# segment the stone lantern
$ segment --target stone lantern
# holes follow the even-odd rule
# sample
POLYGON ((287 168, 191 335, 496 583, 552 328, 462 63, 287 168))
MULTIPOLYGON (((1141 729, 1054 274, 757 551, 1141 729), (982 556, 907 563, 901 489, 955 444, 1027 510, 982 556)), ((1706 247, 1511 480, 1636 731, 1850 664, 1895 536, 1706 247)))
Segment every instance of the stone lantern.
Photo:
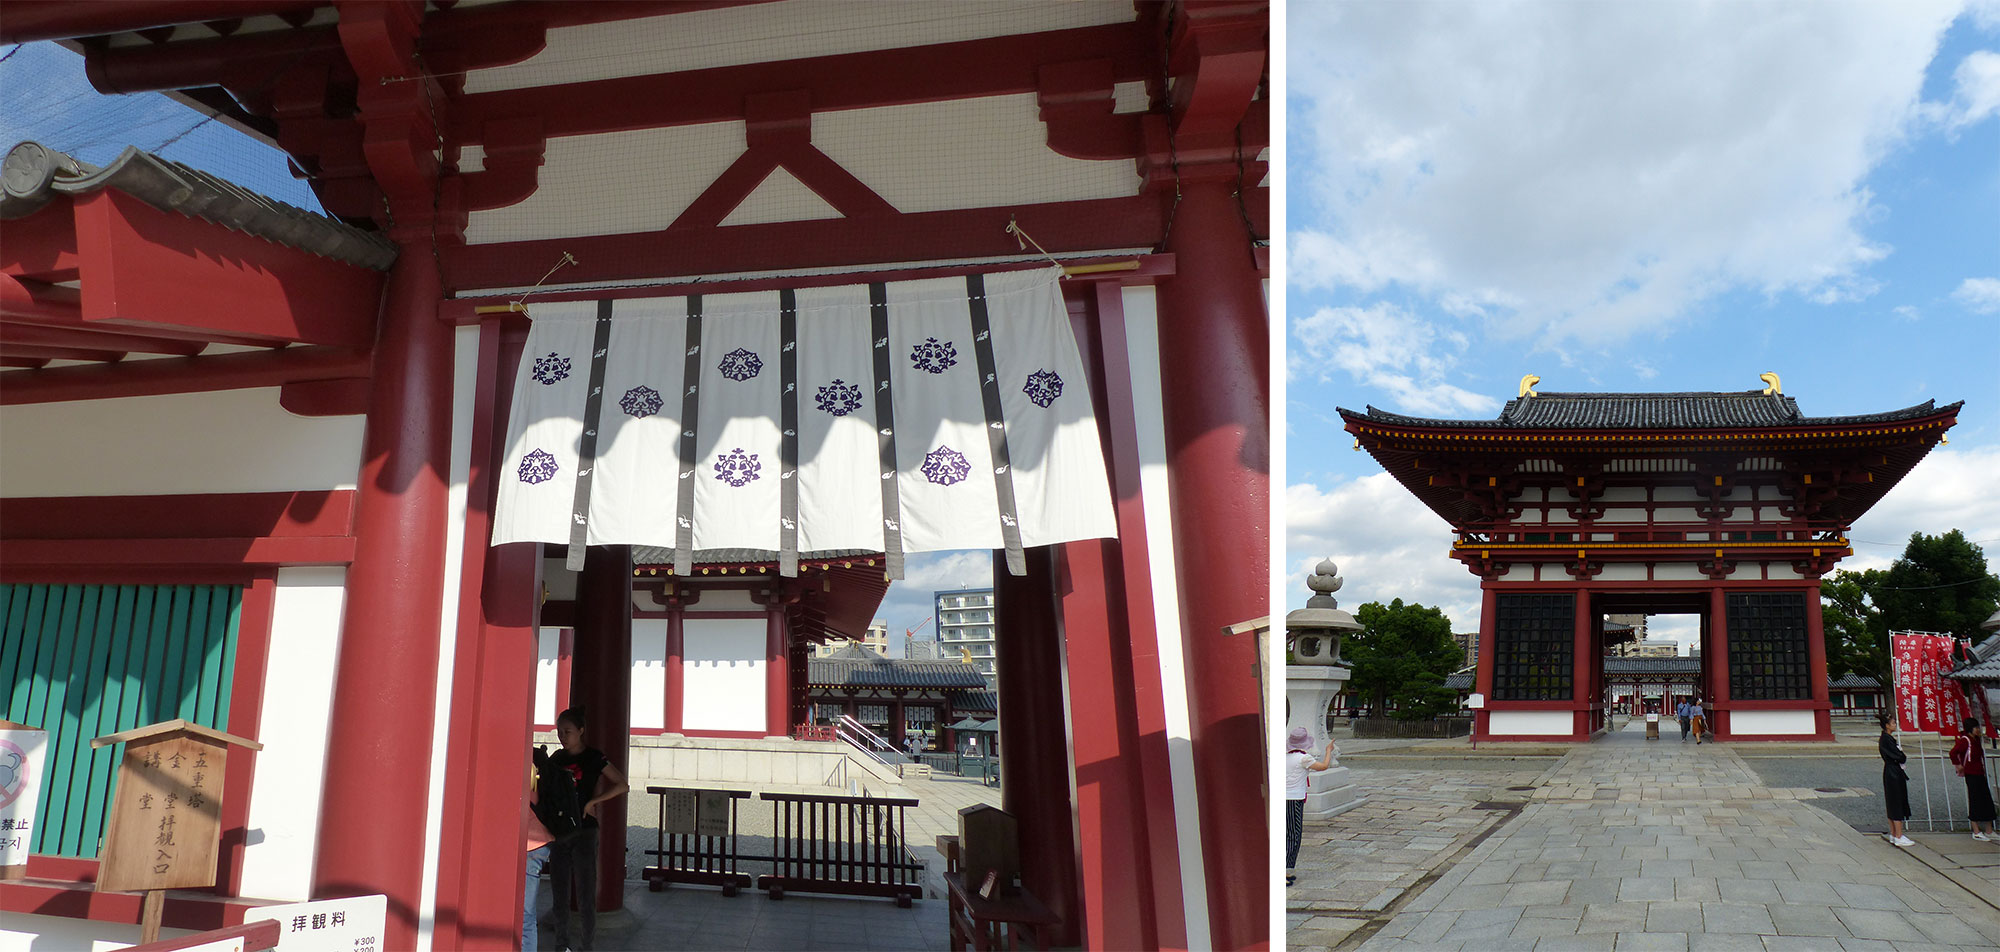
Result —
MULTIPOLYGON (((1351 669, 1340 663, 1342 642, 1347 633, 1363 628, 1347 611, 1339 610, 1334 595, 1344 583, 1331 559, 1320 561, 1306 584, 1314 592, 1305 606, 1286 615, 1286 638, 1293 659, 1287 666, 1288 730, 1302 726, 1309 733, 1314 756, 1325 750, 1329 736, 1325 720, 1329 705, 1351 675, 1351 669)), ((1329 770, 1309 774, 1306 817, 1322 820, 1353 808, 1363 802, 1350 777, 1350 771, 1336 762, 1329 770)))

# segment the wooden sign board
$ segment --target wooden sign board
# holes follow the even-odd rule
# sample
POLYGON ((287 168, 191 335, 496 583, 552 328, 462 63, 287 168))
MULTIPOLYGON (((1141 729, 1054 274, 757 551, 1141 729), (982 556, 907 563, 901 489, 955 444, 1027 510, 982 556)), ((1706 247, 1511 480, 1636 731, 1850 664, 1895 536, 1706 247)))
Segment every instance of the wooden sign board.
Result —
POLYGON ((47 732, 0 720, 0 880, 24 878, 29 854, 32 848, 44 768, 47 732))
POLYGON ((227 746, 204 738, 180 732, 130 741, 120 764, 108 828, 100 856, 99 891, 129 891, 203 887, 214 885, 219 842, 221 795, 226 766, 227 746))
MULTIPOLYGON (((100 852, 99 891, 153 891, 214 885, 227 747, 232 745, 260 751, 259 743, 178 719, 92 739, 93 749, 123 742, 127 747, 120 763, 107 831, 100 852)), ((157 936, 159 904, 155 895, 148 895, 147 920, 142 942, 157 936)))
POLYGON ((661 795, 661 830, 668 834, 692 834, 696 832, 697 818, 697 791, 690 789, 667 789, 661 795))
POLYGON ((730 816, 731 798, 727 792, 704 790, 699 792, 699 801, 696 823, 696 832, 703 836, 727 836, 730 831, 730 816))

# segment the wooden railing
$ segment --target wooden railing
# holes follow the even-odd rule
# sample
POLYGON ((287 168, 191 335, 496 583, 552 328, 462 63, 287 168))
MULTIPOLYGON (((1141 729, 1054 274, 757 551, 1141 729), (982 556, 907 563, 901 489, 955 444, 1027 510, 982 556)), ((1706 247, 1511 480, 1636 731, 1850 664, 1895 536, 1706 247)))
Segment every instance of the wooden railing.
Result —
POLYGON ((832 725, 802 725, 795 728, 794 739, 802 741, 831 743, 837 741, 836 730, 832 725))
POLYGON ((761 797, 773 803, 774 872, 757 880, 776 899, 787 890, 888 896, 896 899, 899 906, 907 907, 922 894, 920 880, 925 868, 908 849, 906 835, 906 808, 919 804, 916 799, 765 793, 761 797))
POLYGON ((719 885, 727 897, 754 883, 744 864, 768 864, 772 872, 754 878, 755 887, 766 889, 773 899, 781 899, 786 891, 877 895, 896 899, 905 908, 922 895, 921 877, 926 869, 906 845, 906 810, 919 804, 917 799, 778 793, 765 793, 760 796, 772 805, 771 854, 747 853, 742 848, 739 802, 752 796, 748 790, 707 791, 729 796, 728 823, 723 834, 671 833, 666 830, 667 794, 685 792, 689 788, 649 786, 646 791, 661 798, 655 848, 644 851, 658 860, 641 874, 654 892, 673 882, 719 885))
POLYGON ((729 796, 728 824, 726 835, 706 835, 666 831, 666 794, 689 788, 649 786, 646 791, 659 796, 659 821, 656 828, 656 848, 644 852, 657 858, 657 865, 646 866, 642 874, 651 891, 661 891, 667 882, 720 885, 725 896, 733 896, 743 887, 752 885, 752 877, 738 867, 746 860, 766 860, 770 857, 743 854, 740 850, 738 801, 750 798, 752 792, 737 790, 715 791, 729 796))

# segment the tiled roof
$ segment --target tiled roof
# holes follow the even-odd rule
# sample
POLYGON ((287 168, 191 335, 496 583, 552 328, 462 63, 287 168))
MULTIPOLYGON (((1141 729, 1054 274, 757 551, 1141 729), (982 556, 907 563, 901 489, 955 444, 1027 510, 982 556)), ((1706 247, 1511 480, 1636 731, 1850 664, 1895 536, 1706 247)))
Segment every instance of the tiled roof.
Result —
POLYGON ((1839 690, 1880 689, 1880 683, 1872 677, 1851 672, 1835 680, 1830 680, 1830 688, 1839 690))
POLYGON ((113 187, 159 210, 179 213, 320 256, 379 271, 387 271, 397 257, 397 247, 384 237, 255 193, 199 170, 129 146, 112 164, 99 168, 31 141, 14 145, 4 159, 4 192, 0 192, 0 220, 25 218, 59 195, 85 195, 113 187))
POLYGON ((1444 686, 1449 689, 1470 691, 1474 683, 1474 674, 1469 671, 1462 671, 1448 675, 1444 681, 1444 686))
POLYGON ((952 707, 955 712, 994 713, 998 712, 997 696, 995 692, 984 690, 962 690, 948 692, 951 700, 952 707))
POLYGON ((1529 429, 1743 429, 1860 424, 1916 419, 1959 408, 1960 403, 1938 408, 1933 401, 1882 413, 1829 417, 1802 416, 1794 398, 1755 390, 1736 392, 1605 393, 1548 392, 1508 401, 1497 419, 1475 420, 1425 418, 1392 413, 1368 406, 1364 415, 1341 409, 1342 414, 1382 423, 1432 427, 1529 429))
POLYGON ((1606 657, 1603 662, 1606 675, 1631 674, 1698 674, 1701 669, 1701 659, 1692 657, 1606 657))
POLYGON ((857 644, 846 646, 826 657, 808 659, 807 681, 809 685, 820 686, 952 688, 986 689, 985 680, 976 667, 956 661, 930 661, 887 658, 863 646, 857 644))

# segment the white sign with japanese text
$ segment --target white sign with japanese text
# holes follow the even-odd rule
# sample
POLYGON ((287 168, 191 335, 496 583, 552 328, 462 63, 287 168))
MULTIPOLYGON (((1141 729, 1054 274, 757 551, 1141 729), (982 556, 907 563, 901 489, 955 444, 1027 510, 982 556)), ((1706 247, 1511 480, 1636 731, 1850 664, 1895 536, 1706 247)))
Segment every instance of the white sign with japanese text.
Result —
POLYGON ((0 730, 0 871, 10 867, 25 868, 33 843, 35 822, 46 755, 46 730, 0 730))
POLYGON ((269 919, 277 921, 281 929, 277 952, 381 952, 386 920, 386 898, 383 894, 254 908, 245 912, 245 923, 269 919))

